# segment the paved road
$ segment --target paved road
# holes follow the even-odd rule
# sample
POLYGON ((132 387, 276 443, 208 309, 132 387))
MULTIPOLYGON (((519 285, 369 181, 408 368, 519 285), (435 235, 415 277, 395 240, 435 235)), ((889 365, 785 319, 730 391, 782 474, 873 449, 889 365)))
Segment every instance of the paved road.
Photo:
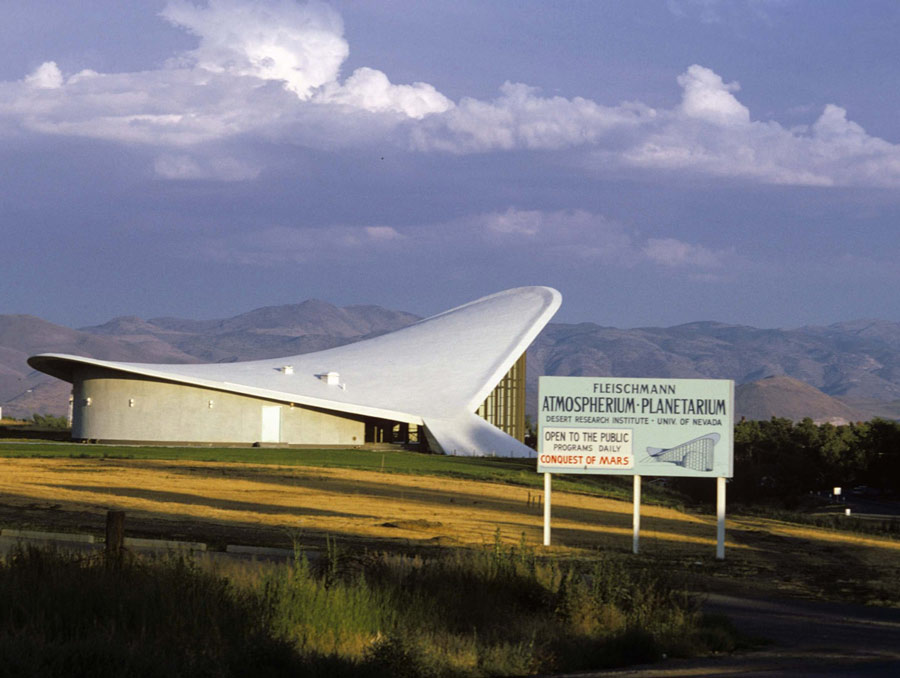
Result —
POLYGON ((864 516, 869 515, 878 516, 883 519, 900 518, 900 502, 896 501, 889 501, 881 499, 851 495, 846 498, 842 505, 852 510, 852 514, 856 516, 864 516))
POLYGON ((674 678, 727 676, 737 678, 804 678, 846 676, 866 678, 900 678, 900 609, 867 607, 860 605, 791 600, 765 600, 710 594, 704 607, 708 612, 728 615, 740 631, 750 636, 770 641, 762 650, 698 660, 673 660, 650 666, 588 674, 577 674, 579 678, 595 676, 607 678, 674 678))

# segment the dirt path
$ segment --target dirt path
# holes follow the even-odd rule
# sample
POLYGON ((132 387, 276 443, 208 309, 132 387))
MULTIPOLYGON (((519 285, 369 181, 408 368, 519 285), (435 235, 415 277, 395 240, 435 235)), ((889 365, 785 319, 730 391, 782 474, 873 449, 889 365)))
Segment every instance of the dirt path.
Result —
POLYGON ((707 611, 726 614, 743 633, 769 641, 758 650, 725 656, 687 660, 675 660, 649 666, 597 673, 580 673, 577 678, 670 678, 726 676, 733 678, 797 678, 851 676, 855 678, 896 678, 900 673, 900 609, 876 608, 852 604, 790 599, 768 600, 711 594, 706 606, 707 611))

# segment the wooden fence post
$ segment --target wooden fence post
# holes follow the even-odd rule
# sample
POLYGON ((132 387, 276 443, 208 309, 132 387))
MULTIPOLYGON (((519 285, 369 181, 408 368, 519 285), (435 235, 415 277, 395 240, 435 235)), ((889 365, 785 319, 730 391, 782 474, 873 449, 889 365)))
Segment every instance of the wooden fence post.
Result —
POLYGON ((116 569, 121 569, 122 561, 124 538, 124 529, 125 511, 107 511, 106 532, 106 549, 105 551, 107 566, 116 569))

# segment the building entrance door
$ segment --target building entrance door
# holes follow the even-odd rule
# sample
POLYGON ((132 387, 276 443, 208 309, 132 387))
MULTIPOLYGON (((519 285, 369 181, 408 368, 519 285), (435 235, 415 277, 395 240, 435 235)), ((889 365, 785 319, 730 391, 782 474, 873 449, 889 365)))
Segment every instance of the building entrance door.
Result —
POLYGON ((263 406, 261 414, 261 436, 260 441, 266 443, 281 443, 281 412, 282 408, 279 406, 263 406))

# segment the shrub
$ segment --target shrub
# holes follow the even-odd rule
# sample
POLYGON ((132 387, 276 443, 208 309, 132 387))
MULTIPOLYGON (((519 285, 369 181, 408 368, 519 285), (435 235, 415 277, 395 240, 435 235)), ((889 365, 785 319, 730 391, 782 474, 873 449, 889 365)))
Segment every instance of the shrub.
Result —
POLYGON ((32 416, 32 423, 36 426, 44 428, 63 429, 69 428, 68 417, 50 415, 46 415, 34 413, 32 416))

